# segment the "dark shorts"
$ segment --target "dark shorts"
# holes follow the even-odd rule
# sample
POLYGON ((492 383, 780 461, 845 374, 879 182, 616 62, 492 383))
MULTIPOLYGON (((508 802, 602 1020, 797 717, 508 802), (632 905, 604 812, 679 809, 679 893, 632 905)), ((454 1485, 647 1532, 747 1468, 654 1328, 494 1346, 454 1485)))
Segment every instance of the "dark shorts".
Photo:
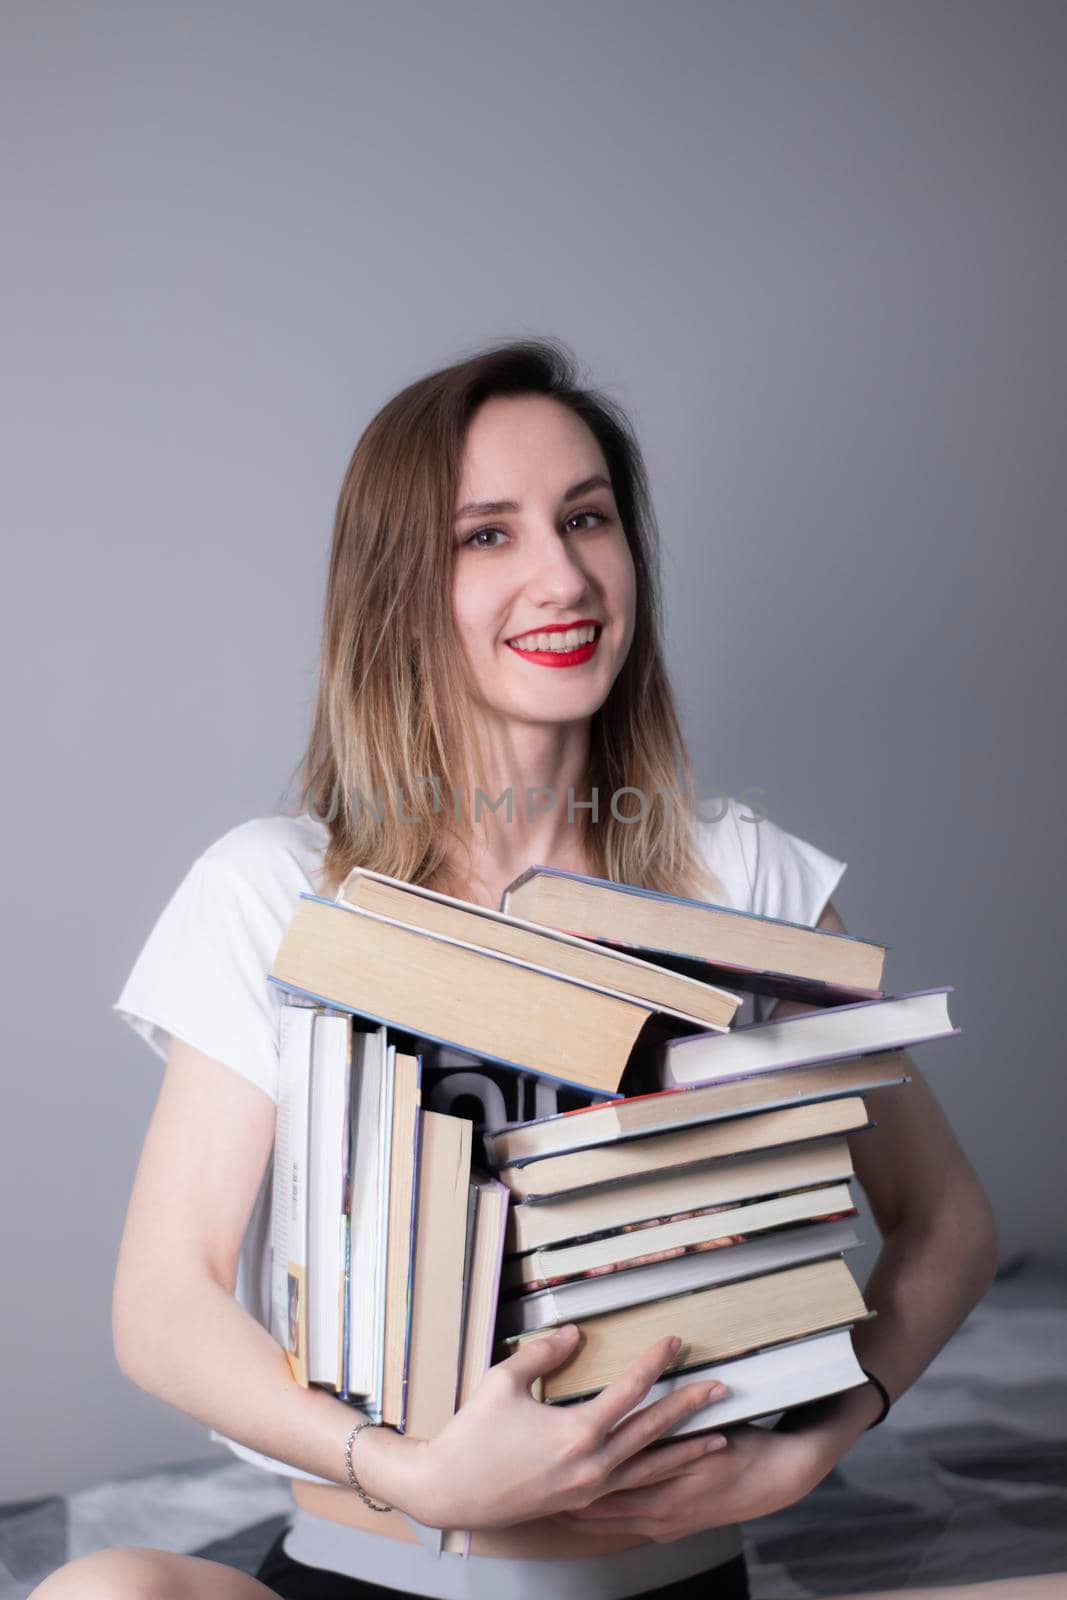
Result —
MULTIPOLYGON (((396 1600, 401 1591, 305 1565, 285 1555, 283 1546, 285 1534, 284 1530, 274 1542, 254 1576, 274 1593, 290 1600, 396 1600)), ((744 1557, 739 1556, 714 1568, 666 1586, 643 1592, 650 1600, 751 1600, 744 1557)))

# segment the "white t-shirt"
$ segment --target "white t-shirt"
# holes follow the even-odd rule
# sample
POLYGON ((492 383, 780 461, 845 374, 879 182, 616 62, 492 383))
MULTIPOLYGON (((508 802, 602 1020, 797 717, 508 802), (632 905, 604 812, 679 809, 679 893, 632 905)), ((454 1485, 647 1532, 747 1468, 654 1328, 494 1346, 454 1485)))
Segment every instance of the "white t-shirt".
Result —
MULTIPOLYGON (((306 814, 252 819, 231 829, 197 857, 156 921, 113 1008, 166 1061, 172 1035, 238 1072, 272 1100, 277 1101, 281 991, 266 978, 301 893, 319 893, 328 829, 316 817, 306 814)), ((810 925, 816 924, 847 865, 730 798, 719 802, 717 817, 698 824, 701 847, 731 906, 810 925)), ((264 1327, 270 1327, 270 1166, 268 1162, 239 1257, 235 1297, 264 1327)), ((656 1546, 671 1577, 644 1578, 641 1587, 680 1579, 679 1558, 692 1544, 692 1573, 729 1559, 740 1547, 736 1529, 717 1529, 670 1546, 656 1546)), ((212 1432, 243 1459, 286 1476, 325 1481, 212 1432)), ((627 1595, 619 1570, 618 1586, 597 1587, 600 1595, 627 1595)), ((616 1558, 595 1563, 606 1579, 616 1558)), ((364 1534, 378 1548, 398 1543, 364 1534)), ((426 1587, 424 1593, 452 1593, 451 1589, 426 1587)), ((748 1000, 737 1020, 750 1014, 748 1000)), ((507 1563, 518 1571, 530 1563, 507 1563)))

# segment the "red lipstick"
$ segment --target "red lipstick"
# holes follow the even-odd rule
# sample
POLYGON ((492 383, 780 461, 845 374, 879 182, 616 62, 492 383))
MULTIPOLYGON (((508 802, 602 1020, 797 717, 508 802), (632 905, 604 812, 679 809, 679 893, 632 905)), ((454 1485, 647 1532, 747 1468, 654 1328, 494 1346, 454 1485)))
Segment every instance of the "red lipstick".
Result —
POLYGON ((592 640, 573 649, 562 651, 524 650, 511 641, 506 641, 511 649, 524 660, 532 664, 553 667, 567 667, 580 665, 591 659, 597 648, 603 625, 593 619, 578 619, 571 622, 546 625, 537 629, 530 629, 530 633, 566 632, 573 628, 592 626, 597 629, 592 640))

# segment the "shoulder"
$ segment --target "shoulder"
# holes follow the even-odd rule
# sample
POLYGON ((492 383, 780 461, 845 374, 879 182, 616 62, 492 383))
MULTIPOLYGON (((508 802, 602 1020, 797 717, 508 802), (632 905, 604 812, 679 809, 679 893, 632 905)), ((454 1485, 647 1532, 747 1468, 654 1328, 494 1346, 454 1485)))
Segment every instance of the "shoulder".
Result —
POLYGON ((302 893, 316 893, 327 840, 326 826, 306 815, 257 817, 225 832, 198 855, 157 919, 113 1008, 165 1059, 172 1039, 177 1036, 212 1058, 233 1068, 276 1100, 277 1094, 280 997, 267 974, 302 893))
POLYGON ((231 950, 248 952, 248 958, 267 969, 303 894, 321 892, 321 875, 328 835, 325 825, 307 814, 297 817, 282 815, 258 817, 235 826, 209 844, 195 860, 186 879, 201 922, 212 924, 217 939, 224 939, 231 950))
POLYGON ((323 864, 327 839, 326 825, 307 813, 298 816, 278 815, 255 818, 237 825, 212 842, 201 854, 198 862, 211 864, 216 875, 231 875, 248 887, 268 895, 319 891, 319 875, 323 864))
POLYGON ((720 880, 735 908, 815 927, 848 864, 769 818, 761 806, 731 797, 716 799, 714 811, 706 804, 707 815, 697 821, 697 837, 708 865, 720 880))

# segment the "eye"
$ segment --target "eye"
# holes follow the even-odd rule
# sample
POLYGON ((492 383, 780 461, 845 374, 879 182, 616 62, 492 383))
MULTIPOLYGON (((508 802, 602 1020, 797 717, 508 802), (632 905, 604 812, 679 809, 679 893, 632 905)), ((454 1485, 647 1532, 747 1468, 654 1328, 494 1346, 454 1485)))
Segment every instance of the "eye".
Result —
POLYGON ((480 539, 482 535, 501 534, 504 530, 488 527, 476 530, 461 541, 461 545, 481 549, 495 548, 495 545, 480 544, 475 545, 474 541, 480 539))
POLYGON ((568 521, 568 526, 570 522, 577 521, 585 517, 590 517, 595 519, 598 524, 604 523, 609 519, 604 515, 597 511, 591 510, 575 513, 568 521))
MULTIPOLYGON (((498 544, 474 543, 484 536, 493 535, 499 535, 506 537, 505 531, 497 527, 486 527, 475 530, 465 538, 460 541, 460 547, 469 547, 477 549, 484 549, 499 548, 498 544)), ((593 518, 596 524, 604 524, 610 519, 601 512, 592 510, 587 510, 572 515, 564 525, 565 527, 584 518, 593 518)))

